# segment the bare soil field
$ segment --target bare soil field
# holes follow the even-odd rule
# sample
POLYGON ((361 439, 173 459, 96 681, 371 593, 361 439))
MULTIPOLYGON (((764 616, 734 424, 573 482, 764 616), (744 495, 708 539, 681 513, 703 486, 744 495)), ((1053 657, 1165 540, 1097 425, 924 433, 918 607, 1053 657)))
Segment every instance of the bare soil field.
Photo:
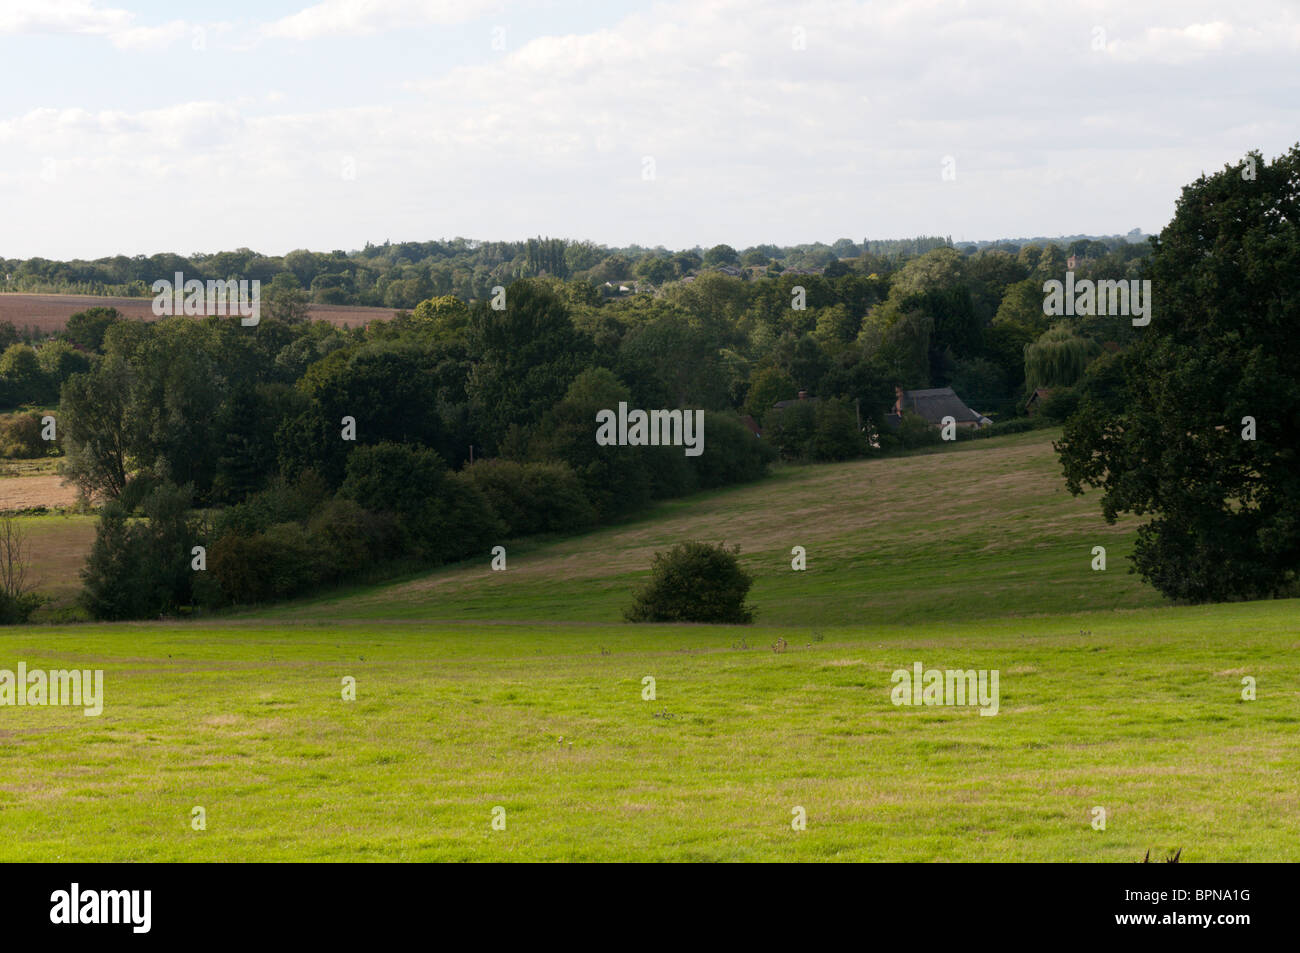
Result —
MULTIPOLYGON (((71 315, 92 307, 113 307, 129 317, 147 320, 156 319, 151 310, 152 298, 140 298, 55 294, 22 294, 2 293, 0 297, 0 321, 11 321, 17 329, 29 325, 47 333, 62 330, 71 315)), ((387 320, 395 314, 392 309, 354 306, 312 304, 308 310, 311 320, 325 320, 337 326, 359 327, 375 320, 387 320)))

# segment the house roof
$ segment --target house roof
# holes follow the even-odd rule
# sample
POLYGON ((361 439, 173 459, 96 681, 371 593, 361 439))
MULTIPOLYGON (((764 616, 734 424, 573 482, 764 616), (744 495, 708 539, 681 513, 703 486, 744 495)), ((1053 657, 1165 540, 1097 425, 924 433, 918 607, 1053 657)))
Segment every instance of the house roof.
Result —
POLYGON ((956 422, 978 423, 981 419, 979 415, 966 406, 950 387, 905 391, 903 397, 903 408, 915 412, 931 423, 939 424, 945 416, 952 416, 956 422))
POLYGON ((780 409, 802 403, 810 404, 818 402, 820 398, 813 396, 800 397, 800 398, 778 401, 773 404, 773 409, 780 409))

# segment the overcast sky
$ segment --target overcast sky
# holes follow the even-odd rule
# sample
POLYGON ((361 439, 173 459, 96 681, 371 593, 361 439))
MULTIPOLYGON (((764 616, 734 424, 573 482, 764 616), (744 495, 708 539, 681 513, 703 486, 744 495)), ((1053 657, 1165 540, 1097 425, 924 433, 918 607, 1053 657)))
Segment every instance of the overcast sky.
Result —
POLYGON ((1300 3, 1263 0, 1149 2, 885 0, 613 2, 446 0, 235 0, 222 4, 144 0, 0 0, 0 257, 92 257, 250 247, 268 254, 460 235, 493 240, 543 235, 679 248, 948 234, 959 240, 1161 229, 1183 184, 1258 147, 1271 158, 1300 138, 1300 3))

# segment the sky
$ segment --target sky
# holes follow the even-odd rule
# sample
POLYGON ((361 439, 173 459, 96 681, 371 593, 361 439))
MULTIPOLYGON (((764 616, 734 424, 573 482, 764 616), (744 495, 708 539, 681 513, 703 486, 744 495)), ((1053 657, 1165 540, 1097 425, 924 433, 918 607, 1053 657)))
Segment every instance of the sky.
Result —
POLYGON ((956 241, 1084 233, 1157 232, 1170 220, 1182 186, 1257 149, 1270 159, 1300 140, 1300 2, 1266 0, 1146 2, 999 0, 575 2, 571 0, 235 0, 221 4, 148 0, 0 0, 0 257, 88 258, 248 247, 269 254, 454 237, 512 241, 536 235, 675 248, 951 235, 956 241))

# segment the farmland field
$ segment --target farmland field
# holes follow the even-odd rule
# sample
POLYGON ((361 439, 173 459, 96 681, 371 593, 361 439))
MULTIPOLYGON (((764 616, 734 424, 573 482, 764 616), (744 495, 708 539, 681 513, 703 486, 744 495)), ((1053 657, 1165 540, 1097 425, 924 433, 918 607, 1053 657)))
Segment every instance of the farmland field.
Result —
MULTIPOLYGON (((17 328, 30 327, 49 333, 63 330, 69 317, 78 312, 94 307, 114 307, 129 318, 155 320, 151 308, 152 298, 118 297, 86 295, 0 293, 0 322, 9 321, 17 328)), ((372 320, 386 320, 392 317, 394 309, 341 305, 311 304, 309 308, 309 319, 326 321, 338 326, 360 327, 372 320)))
POLYGON ((576 538, 511 544, 504 574, 477 563, 287 606, 189 622, 22 627, 0 631, 0 669, 104 669, 104 713, 92 718, 73 708, 0 707, 0 860, 1063 860, 1132 861, 1181 847, 1184 861, 1300 860, 1300 601, 1171 608, 1124 568, 1134 526, 1105 526, 1092 499, 1064 494, 1046 435, 1038 432, 914 456, 780 471, 772 480, 662 505, 642 519, 576 538), (687 536, 738 542, 755 581, 753 626, 630 626, 617 620, 655 549, 687 536), (923 666, 1000 671, 1000 711, 984 718, 975 707, 902 707, 891 703, 892 671, 923 666), (808 571, 789 570, 791 546, 808 547, 808 571), (1108 547, 1107 571, 1090 570, 1092 546, 1108 547), (1244 677, 1256 679, 1258 700, 1242 699, 1244 677), (205 809, 206 830, 191 829, 193 808, 205 809), (806 811, 807 830, 791 829, 794 808, 806 811), (355 678, 355 701, 342 699, 344 678, 355 678), (1106 809, 1106 829, 1092 827, 1096 807, 1106 809), (496 807, 504 808, 505 830, 491 826, 496 807))

